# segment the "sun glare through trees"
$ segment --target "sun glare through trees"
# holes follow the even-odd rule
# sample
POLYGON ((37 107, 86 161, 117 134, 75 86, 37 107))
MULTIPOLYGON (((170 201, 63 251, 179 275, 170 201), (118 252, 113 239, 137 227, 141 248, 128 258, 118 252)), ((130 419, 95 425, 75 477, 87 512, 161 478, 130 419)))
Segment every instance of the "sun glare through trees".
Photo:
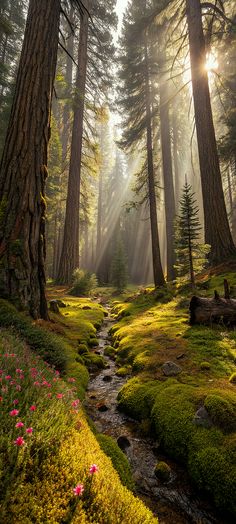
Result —
POLYGON ((236 0, 0 0, 0 417, 0 522, 4 524, 131 524, 185 524, 192 523, 225 524, 235 523, 236 337, 236 0))

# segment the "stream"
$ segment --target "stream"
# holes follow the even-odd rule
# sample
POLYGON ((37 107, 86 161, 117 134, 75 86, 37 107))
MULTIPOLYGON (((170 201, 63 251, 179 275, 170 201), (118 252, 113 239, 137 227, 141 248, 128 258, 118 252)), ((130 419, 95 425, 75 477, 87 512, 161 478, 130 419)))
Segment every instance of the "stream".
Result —
MULTIPOLYGON (((159 524, 230 524, 230 521, 217 515, 213 508, 204 496, 198 494, 191 484, 188 476, 185 470, 160 452, 157 442, 149 438, 143 438, 139 428, 139 422, 132 419, 117 409, 117 394, 128 378, 116 376, 116 363, 109 357, 105 356, 107 367, 96 374, 91 376, 88 388, 85 406, 88 414, 99 432, 112 436, 115 440, 119 439, 119 445, 126 455, 130 463, 136 485, 136 493, 159 519, 159 524), (157 479, 154 473, 155 464, 162 459, 171 467, 171 477, 169 481, 164 483, 157 479)), ((94 350, 103 355, 104 347, 111 344, 108 332, 114 320, 108 315, 97 335, 100 345, 94 350)), ((110 307, 106 305, 108 312, 110 307)))

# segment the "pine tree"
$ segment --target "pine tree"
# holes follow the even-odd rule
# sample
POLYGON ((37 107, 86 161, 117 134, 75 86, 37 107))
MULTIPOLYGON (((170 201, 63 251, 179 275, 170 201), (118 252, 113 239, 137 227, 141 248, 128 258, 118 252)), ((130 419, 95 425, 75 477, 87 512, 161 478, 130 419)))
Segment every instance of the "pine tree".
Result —
POLYGON ((117 291, 121 292, 126 288, 127 284, 127 268, 126 259, 123 242, 122 241, 120 237, 118 240, 111 267, 111 280, 117 291))
POLYGON ((190 280, 193 287, 195 286, 195 273, 203 268, 206 261, 206 256, 209 250, 209 246, 200 243, 199 239, 201 228, 200 222, 198 216, 199 210, 196 204, 191 186, 186 181, 183 190, 182 196, 180 202, 180 213, 176 222, 176 242, 175 240, 176 248, 176 267, 179 277, 184 276, 189 273, 190 280))
POLYGON ((143 23, 143 14, 148 15, 149 11, 149 6, 146 1, 144 5, 140 0, 135 2, 131 2, 127 11, 127 16, 124 23, 121 41, 121 53, 120 62, 121 66, 120 75, 121 85, 119 89, 120 98, 119 103, 123 116, 123 132, 121 144, 127 151, 134 150, 134 146, 138 145, 140 149, 144 146, 146 153, 146 158, 144 159, 145 183, 147 187, 147 192, 150 214, 150 224, 152 244, 153 269, 155 286, 163 285, 165 281, 161 262, 157 216, 155 187, 156 183, 155 177, 153 133, 153 86, 151 81, 153 72, 153 55, 151 46, 152 42, 148 31, 143 23))

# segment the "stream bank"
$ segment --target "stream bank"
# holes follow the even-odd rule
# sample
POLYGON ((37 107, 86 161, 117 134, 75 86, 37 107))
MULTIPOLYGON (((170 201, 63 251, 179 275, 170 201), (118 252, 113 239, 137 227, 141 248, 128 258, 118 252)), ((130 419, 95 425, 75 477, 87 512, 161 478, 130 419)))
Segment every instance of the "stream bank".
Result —
MULTIPOLYGON (((86 402, 86 411, 93 421, 98 432, 111 436, 117 441, 125 453, 130 463, 136 485, 136 493, 159 519, 159 524, 190 524, 231 524, 227 521, 218 516, 205 498, 197 493, 192 486, 185 470, 180 466, 162 454, 158 448, 158 443, 151 439, 143 437, 140 430, 140 424, 117 409, 117 394, 127 379, 116 375, 116 364, 109 356, 104 356, 107 367, 98 374, 92 375, 88 387, 86 402), (170 481, 163 483, 158 480, 153 471, 158 461, 164 461, 171 467, 170 481)), ((104 347, 110 344, 109 331, 114 321, 109 314, 97 334, 99 345, 96 349, 102 356, 104 353, 104 347)), ((106 306, 108 311, 110 307, 106 306)))

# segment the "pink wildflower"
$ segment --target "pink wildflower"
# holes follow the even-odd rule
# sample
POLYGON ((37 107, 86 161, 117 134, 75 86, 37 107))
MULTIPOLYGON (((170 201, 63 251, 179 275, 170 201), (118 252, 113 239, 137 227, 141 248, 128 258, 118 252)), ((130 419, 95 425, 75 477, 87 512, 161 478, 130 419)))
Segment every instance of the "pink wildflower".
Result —
POLYGON ((99 469, 97 465, 96 464, 92 464, 89 470, 90 473, 93 474, 99 471, 99 469))
POLYGON ((24 439, 22 438, 24 437, 19 436, 14 442, 15 445, 19 446, 23 446, 25 443, 24 439))
POLYGON ((20 428, 24 426, 24 423, 20 421, 21 422, 17 422, 15 426, 16 428, 20 428))
POLYGON ((28 409, 33 412, 34 410, 35 412, 37 408, 36 405, 33 405, 28 409))
POLYGON ((62 399, 64 395, 62 393, 58 393, 57 396, 58 399, 62 399))
POLYGON ((68 378, 68 382, 72 383, 75 382, 75 378, 68 378))
POLYGON ((34 384, 34 386, 40 386, 40 382, 39 381, 35 381, 34 384))
POLYGON ((3 370, 1 368, 0 370, 0 375, 4 374, 3 373, 3 370))
POLYGON ((28 434, 32 434, 33 433, 33 429, 34 428, 30 427, 26 429, 26 433, 28 434))
POLYGON ((20 373, 20 374, 24 371, 22 369, 18 368, 16 369, 16 373, 20 373))
POLYGON ((17 405, 19 402, 19 400, 18 399, 14 399, 13 401, 13 405, 17 405))
POLYGON ((5 378, 6 380, 10 380, 12 378, 11 375, 6 375, 5 378))
POLYGON ((83 484, 79 484, 74 488, 73 489, 74 495, 77 496, 81 496, 83 494, 84 490, 84 486, 83 484))
POLYGON ((80 402, 80 400, 78 399, 73 401, 72 401, 71 405, 73 406, 71 407, 78 407, 78 406, 80 402))
POLYGON ((52 396, 52 393, 48 393, 47 396, 49 398, 53 397, 52 396))
POLYGON ((19 377, 19 379, 23 380, 24 379, 24 375, 22 374, 20 374, 19 377))
POLYGON ((19 410, 15 409, 11 410, 13 411, 10 411, 9 415, 10 413, 10 416, 17 416, 19 414, 19 410))
POLYGON ((18 384, 16 384, 15 388, 17 391, 21 391, 21 386, 18 384))
POLYGON ((3 400, 3 397, 1 395, 0 397, 0 402, 4 401, 3 400))

